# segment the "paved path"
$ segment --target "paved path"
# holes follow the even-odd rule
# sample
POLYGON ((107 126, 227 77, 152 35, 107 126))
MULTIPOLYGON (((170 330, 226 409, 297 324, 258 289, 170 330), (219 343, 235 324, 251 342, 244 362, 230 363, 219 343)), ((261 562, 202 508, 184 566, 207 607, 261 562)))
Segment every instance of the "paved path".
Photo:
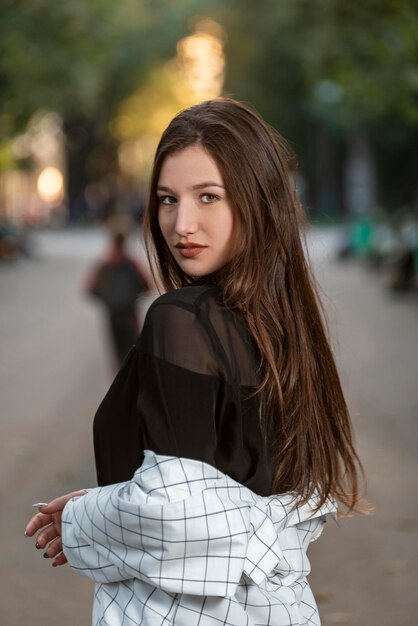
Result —
MULTIPOLYGON (((374 515, 367 517, 356 516, 342 522, 340 526, 329 523, 322 540, 312 546, 311 559, 313 567, 312 584, 320 602, 320 610, 324 624, 352 624, 358 626, 409 626, 416 622, 418 610, 418 364, 418 302, 413 299, 402 300, 391 297, 377 275, 355 264, 341 265, 331 263, 325 253, 316 263, 317 275, 325 294, 324 298, 333 333, 335 349, 355 426, 359 449, 367 475, 369 500, 375 508, 374 515)), ((316 240, 316 247, 322 243, 320 235, 316 240)))
MULTIPOLYGON (((24 525, 31 514, 31 502, 42 500, 83 485, 94 484, 91 431, 92 416, 111 379, 110 361, 103 343, 98 311, 80 296, 85 269, 103 247, 103 237, 96 231, 40 233, 37 238, 38 260, 0 266, 0 394, 1 400, 0 515, 0 621, 3 626, 89 626, 92 586, 88 580, 72 574, 68 568, 51 569, 23 536, 24 525)), ((333 232, 316 231, 309 237, 311 254, 323 289, 339 362, 356 429, 359 447, 368 477, 370 499, 375 508, 374 516, 350 518, 338 526, 330 522, 322 539, 310 550, 313 567, 312 584, 319 601, 323 624, 351 624, 361 626, 411 626, 418 611, 418 456, 416 452, 418 429, 418 303, 390 299, 374 276, 356 265, 334 265, 330 252, 336 240, 333 232)))

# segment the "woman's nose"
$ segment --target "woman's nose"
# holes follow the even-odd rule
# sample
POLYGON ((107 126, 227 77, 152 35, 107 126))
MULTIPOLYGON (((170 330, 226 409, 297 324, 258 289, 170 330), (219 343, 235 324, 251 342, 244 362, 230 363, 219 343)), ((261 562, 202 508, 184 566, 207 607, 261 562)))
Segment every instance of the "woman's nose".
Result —
POLYGON ((176 233, 181 236, 183 236, 197 232, 197 218, 196 213, 193 207, 190 202, 185 201, 178 204, 175 227, 176 233))

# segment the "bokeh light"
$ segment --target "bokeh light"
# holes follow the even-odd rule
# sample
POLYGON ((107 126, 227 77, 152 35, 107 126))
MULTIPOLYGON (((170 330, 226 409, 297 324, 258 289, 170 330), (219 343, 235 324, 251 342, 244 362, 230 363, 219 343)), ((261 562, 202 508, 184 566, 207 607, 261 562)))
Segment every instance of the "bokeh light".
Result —
POLYGON ((37 192, 42 200, 48 203, 57 203, 62 200, 64 193, 64 177, 58 168, 50 166, 44 169, 39 175, 37 181, 37 192))

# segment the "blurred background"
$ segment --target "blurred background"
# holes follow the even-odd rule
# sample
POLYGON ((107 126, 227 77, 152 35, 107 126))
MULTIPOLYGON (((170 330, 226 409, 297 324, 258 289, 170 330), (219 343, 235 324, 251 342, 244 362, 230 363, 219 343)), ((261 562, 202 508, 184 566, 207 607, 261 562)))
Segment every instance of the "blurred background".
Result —
POLYGON ((253 104, 274 127, 287 138, 298 157, 297 188, 311 224, 307 234, 308 251, 318 279, 368 481, 368 496, 375 514, 328 524, 323 538, 311 550, 313 588, 324 624, 411 625, 418 610, 418 215, 418 5, 408 0, 366 0, 356 3, 343 0, 142 0, 76 0, 62 4, 46 0, 2 0, 0 11, 0 352, 1 441, 0 474, 1 621, 5 626, 90 624, 92 584, 62 567, 54 571, 23 535, 32 504, 74 489, 95 484, 91 419, 118 366, 122 342, 132 324, 132 312, 115 326, 109 303, 96 285, 103 263, 112 270, 122 257, 137 273, 135 315, 138 328, 150 301, 156 295, 143 252, 141 228, 151 161, 160 133, 178 110, 217 95, 230 95, 253 104))

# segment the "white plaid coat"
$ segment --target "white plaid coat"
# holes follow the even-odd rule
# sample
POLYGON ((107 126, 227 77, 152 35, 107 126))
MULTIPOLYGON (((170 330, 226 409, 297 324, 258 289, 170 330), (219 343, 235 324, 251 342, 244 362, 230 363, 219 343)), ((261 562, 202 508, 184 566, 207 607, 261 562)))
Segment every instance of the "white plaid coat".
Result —
POLYGON ((317 626, 320 622, 315 602, 306 578, 310 570, 306 552, 309 543, 320 536, 326 513, 335 514, 335 505, 329 502, 314 514, 315 499, 296 509, 293 494, 261 497, 208 464, 188 459, 158 455, 146 450, 144 461, 131 481, 89 490, 87 494, 69 502, 63 511, 62 524, 64 551, 72 568, 96 581, 92 625, 99 626, 199 626, 229 625, 234 626, 317 626))

